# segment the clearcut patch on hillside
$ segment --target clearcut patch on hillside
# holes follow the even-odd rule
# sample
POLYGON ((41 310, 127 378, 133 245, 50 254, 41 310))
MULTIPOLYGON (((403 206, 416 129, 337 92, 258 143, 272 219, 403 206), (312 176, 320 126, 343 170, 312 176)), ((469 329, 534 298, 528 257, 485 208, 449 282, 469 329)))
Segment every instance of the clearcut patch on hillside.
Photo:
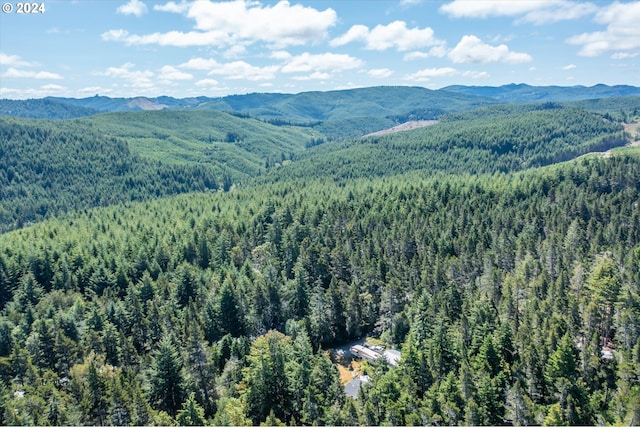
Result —
POLYGON ((362 138, 372 136, 379 136, 399 132, 412 130, 436 124, 440 121, 437 120, 419 120, 415 121, 409 121, 393 127, 364 135, 362 138))

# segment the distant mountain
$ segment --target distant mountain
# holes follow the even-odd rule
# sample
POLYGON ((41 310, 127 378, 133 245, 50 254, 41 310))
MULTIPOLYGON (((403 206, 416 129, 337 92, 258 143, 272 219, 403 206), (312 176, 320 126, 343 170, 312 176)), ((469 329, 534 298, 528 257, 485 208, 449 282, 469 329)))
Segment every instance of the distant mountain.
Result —
POLYGON ((266 119, 277 119, 299 121, 312 121, 341 120, 359 117, 385 117, 406 114, 412 111, 429 109, 447 112, 470 109, 496 102, 492 99, 478 96, 431 90, 420 87, 370 87, 353 89, 322 92, 304 92, 292 95, 256 94, 226 97, 204 103, 197 108, 222 110, 231 108, 235 111, 266 119))
POLYGON ((142 111, 147 110, 176 109, 180 109, 185 107, 189 108, 201 102, 192 98, 178 99, 164 96, 157 98, 138 97, 132 98, 113 98, 97 95, 93 97, 83 98, 66 98, 50 97, 44 99, 50 99, 59 102, 79 106, 91 108, 100 112, 142 111))
POLYGON ((12 100, 4 99, 0 100, 0 116, 8 116, 28 118, 65 119, 88 116, 96 114, 100 111, 88 107, 65 102, 58 101, 46 98, 44 99, 12 100))
POLYGON ((347 121, 347 132, 331 132, 332 137, 338 138, 362 135, 395 124, 410 120, 426 120, 435 119, 445 113, 470 110, 478 107, 499 103, 565 102, 618 97, 640 96, 640 88, 626 85, 613 86, 599 85, 591 87, 530 86, 525 84, 512 84, 498 87, 482 86, 451 86, 438 90, 430 90, 422 87, 390 86, 371 87, 321 92, 303 92, 295 94, 269 93, 257 93, 211 98, 207 97, 177 98, 166 96, 156 97, 113 98, 99 95, 86 98, 70 98, 50 97, 39 100, 16 101, 0 99, 0 115, 23 117, 56 119, 87 116, 101 112, 116 112, 162 110, 208 110, 233 112, 278 124, 294 124, 315 125, 328 122, 328 128, 336 128, 331 122, 339 121, 341 126, 347 121), (366 119, 367 126, 363 127, 362 119, 366 119))
MULTIPOLYGON (((296 94, 258 93, 242 95, 232 95, 219 98, 198 97, 181 99, 164 96, 156 98, 139 97, 131 98, 112 98, 98 95, 86 98, 72 98, 50 97, 39 100, 51 108, 49 115, 44 107, 38 114, 27 116, 33 118, 60 118, 79 117, 100 112, 113 112, 155 110, 211 110, 237 112, 267 120, 283 122, 306 123, 329 120, 342 120, 361 117, 381 117, 405 115, 417 111, 432 111, 438 113, 471 109, 479 106, 495 103, 494 99, 466 94, 431 90, 419 87, 372 87, 324 92, 304 92, 296 94), (56 111, 62 106, 77 113, 60 114, 56 111)), ((0 100, 0 111, 3 115, 27 117, 23 110, 31 110, 27 107, 17 108, 34 101, 0 100)))
POLYGON ((618 97, 635 96, 640 96, 640 87, 625 85, 610 86, 599 84, 591 87, 579 86, 564 87, 558 86, 530 86, 526 84, 510 84, 497 87, 485 86, 466 86, 456 85, 443 88, 440 90, 454 93, 485 97, 492 98, 500 102, 515 103, 523 103, 553 101, 572 101, 618 97))

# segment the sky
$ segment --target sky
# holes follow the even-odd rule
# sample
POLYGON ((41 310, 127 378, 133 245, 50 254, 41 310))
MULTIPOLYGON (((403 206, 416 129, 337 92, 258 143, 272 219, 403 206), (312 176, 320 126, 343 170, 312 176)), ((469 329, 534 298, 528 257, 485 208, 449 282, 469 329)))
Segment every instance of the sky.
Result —
POLYGON ((436 90, 449 85, 492 86, 514 83, 567 86, 605 84, 640 85, 640 1, 490 0, 383 0, 197 1, 105 0, 44 0, 23 4, 10 0, 0 0, 0 98, 20 99, 59 96, 80 98, 97 95, 116 97, 157 96, 166 95, 180 98, 266 92, 294 93, 374 86, 421 86, 436 90))

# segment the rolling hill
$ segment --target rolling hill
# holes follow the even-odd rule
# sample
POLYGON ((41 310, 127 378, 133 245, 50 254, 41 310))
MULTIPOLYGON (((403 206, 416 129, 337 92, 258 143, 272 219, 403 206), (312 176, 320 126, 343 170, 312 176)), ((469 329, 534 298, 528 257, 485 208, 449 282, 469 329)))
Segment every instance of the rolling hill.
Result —
POLYGON ((0 117, 0 231, 21 227, 34 221, 67 211, 158 197, 179 193, 220 189, 228 190, 233 183, 265 172, 268 168, 276 166, 311 144, 319 133, 307 128, 278 127, 253 119, 242 119, 222 112, 206 111, 183 112, 177 111, 147 111, 149 112, 109 113, 75 120, 51 121, 0 117))
POLYGON ((317 140, 322 140, 322 134, 308 127, 278 126, 248 117, 241 117, 218 111, 176 111, 167 110, 123 113, 107 113, 79 120, 79 122, 98 127, 106 134, 126 139, 131 149, 144 157, 168 163, 183 163, 194 164, 203 163, 224 165, 233 172, 234 178, 257 175, 267 167, 289 158, 317 140))
POLYGON ((31 118, 62 119, 66 119, 93 115, 99 113, 99 111, 89 107, 77 105, 70 102, 60 101, 44 98, 46 99, 13 100, 5 99, 0 99, 0 116, 31 118))
POLYGON ((310 149, 298 155, 293 163, 264 179, 281 179, 281 176, 298 178, 320 176, 343 181, 359 177, 389 176, 422 169, 426 174, 438 172, 449 174, 472 174, 502 172, 506 173, 561 162, 592 151, 603 151, 629 142, 621 124, 607 121, 601 115, 555 105, 540 104, 523 107, 500 105, 442 116, 440 123, 428 127, 385 135, 328 143, 310 149))
POLYGON ((636 96, 640 96, 640 88, 635 86, 625 85, 608 86, 601 84, 595 85, 591 87, 579 86, 563 87, 565 86, 532 86, 525 84, 510 84, 497 87, 483 86, 460 86, 460 85, 444 87, 441 90, 455 93, 486 97, 494 99, 500 102, 517 103, 543 102, 550 101, 573 101, 619 97, 636 96))

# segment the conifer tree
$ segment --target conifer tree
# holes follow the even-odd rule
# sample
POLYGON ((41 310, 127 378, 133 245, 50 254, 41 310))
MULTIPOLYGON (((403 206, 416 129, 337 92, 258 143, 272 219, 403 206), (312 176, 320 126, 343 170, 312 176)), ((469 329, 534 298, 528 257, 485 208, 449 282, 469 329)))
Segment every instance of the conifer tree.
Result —
POLYGON ((150 402, 157 408, 165 411, 170 414, 174 414, 180 409, 185 397, 183 366, 183 361, 175 343, 175 338, 167 334, 160 342, 157 350, 153 353, 152 368, 150 375, 151 390, 150 391, 150 402))
POLYGON ((192 392, 184 403, 183 402, 182 409, 177 413, 176 420, 179 426, 201 426, 205 425, 204 410, 203 408, 199 406, 197 402, 193 393, 192 392))

